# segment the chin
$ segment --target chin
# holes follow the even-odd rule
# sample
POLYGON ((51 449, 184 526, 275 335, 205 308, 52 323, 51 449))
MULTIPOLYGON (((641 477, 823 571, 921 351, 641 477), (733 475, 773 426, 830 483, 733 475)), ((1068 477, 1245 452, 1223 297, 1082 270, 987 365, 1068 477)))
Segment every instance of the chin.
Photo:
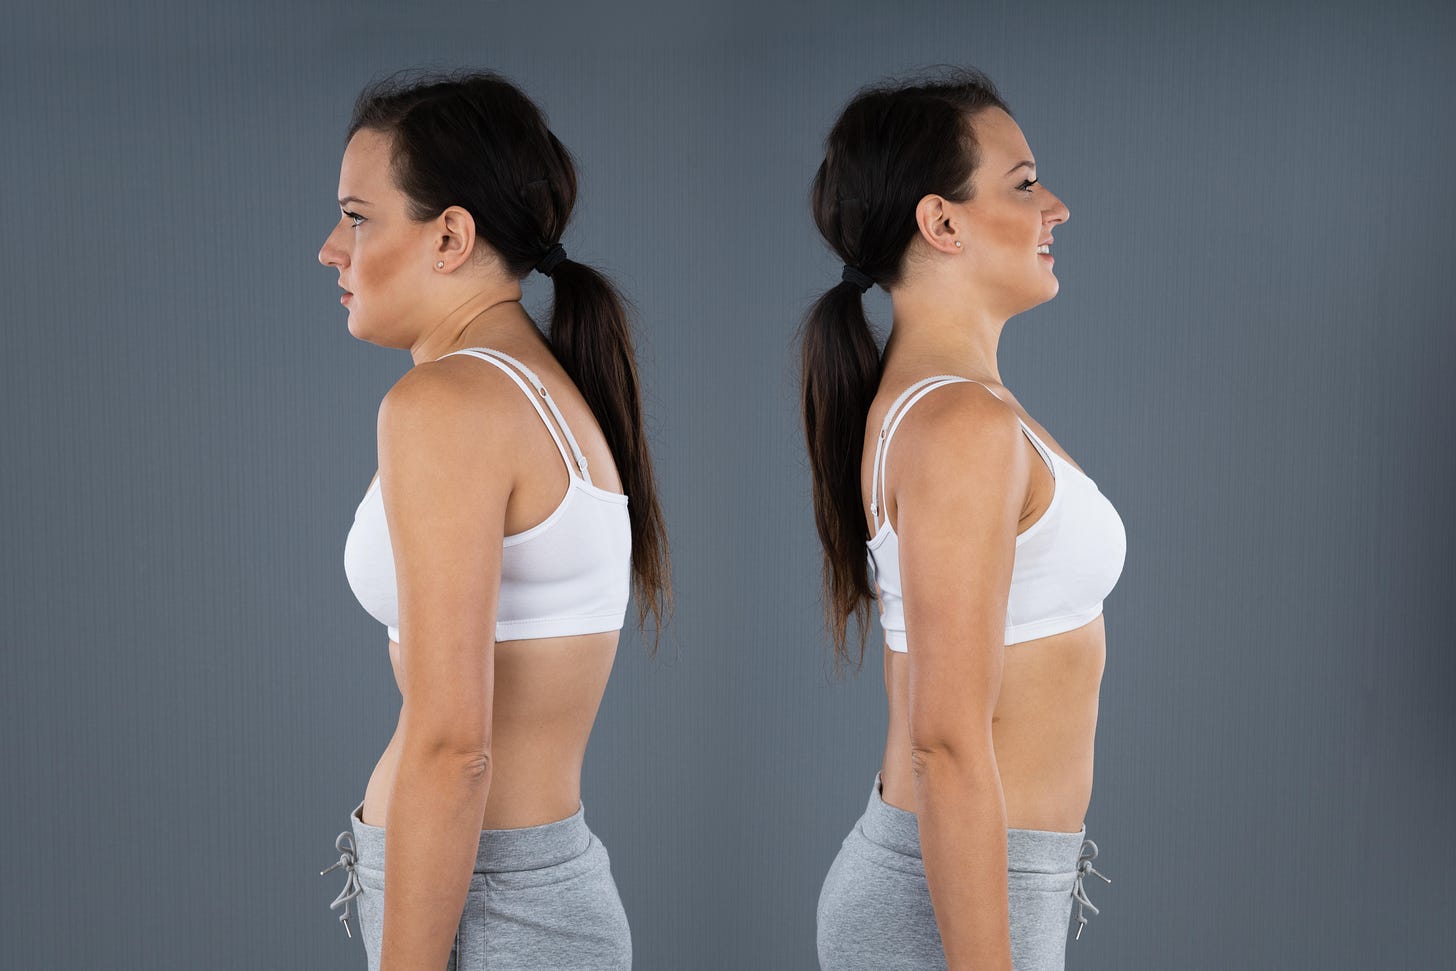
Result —
POLYGON ((1056 296, 1060 288, 1060 283, 1052 270, 1045 270, 1045 277, 1042 282, 1041 291, 1043 295, 1043 302, 1051 299, 1056 296))
POLYGON ((1059 285, 1053 282, 1050 286, 1042 287, 1039 291, 1028 303, 1024 309, 1029 310, 1046 303, 1056 297, 1059 289, 1059 285))

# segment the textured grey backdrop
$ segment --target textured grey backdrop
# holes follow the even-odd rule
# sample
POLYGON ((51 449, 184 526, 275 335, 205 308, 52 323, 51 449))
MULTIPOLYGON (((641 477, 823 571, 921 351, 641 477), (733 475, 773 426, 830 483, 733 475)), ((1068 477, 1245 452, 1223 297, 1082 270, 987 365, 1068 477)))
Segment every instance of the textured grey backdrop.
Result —
POLYGON ((361 84, 399 66, 494 66, 535 96, 582 165, 582 205, 565 245, 614 274, 640 305, 642 377, 674 555, 678 610, 662 659, 650 663, 629 630, 591 744, 584 781, 589 820, 610 847, 642 969, 812 968, 818 886, 878 766, 885 714, 878 663, 842 684, 828 678, 817 597, 818 555, 796 407, 795 329, 804 306, 838 275, 812 228, 805 199, 827 126, 856 85, 934 61, 978 64, 999 82, 1071 219, 1058 233, 1059 298, 1009 322, 1001 345, 1003 377, 1118 505, 1130 535, 1126 572, 1106 607, 1109 644, 1090 825, 1112 885, 1092 881, 1099 914, 1069 951, 1072 968, 1431 968, 1449 948, 1452 767, 1453 319, 1453 8, 1432 3, 1227 4, 1201 10, 1156 3, 524 4, 189 4, 166 0, 139 7, 93 3, 6 10, 1 38, 4 341, 0 367, 0 701, 1 965, 55 968, 363 968, 364 954, 327 909, 342 880, 319 876, 399 709, 381 630, 353 601, 341 567, 343 537, 374 468, 375 407, 408 358, 352 339, 317 248, 332 222, 343 125, 361 84))

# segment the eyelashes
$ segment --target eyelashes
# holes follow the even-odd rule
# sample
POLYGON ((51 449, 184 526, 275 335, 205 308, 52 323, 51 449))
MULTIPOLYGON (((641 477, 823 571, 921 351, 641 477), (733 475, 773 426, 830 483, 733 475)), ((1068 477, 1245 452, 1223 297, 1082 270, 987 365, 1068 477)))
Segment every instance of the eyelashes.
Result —
POLYGON ((1030 187, 1039 183, 1039 179, 1035 179, 1033 180, 1027 180, 1017 187, 1018 189, 1029 192, 1031 191, 1030 187))
POLYGON ((363 219, 363 217, 353 212, 346 210, 342 210, 342 214, 348 219, 358 220, 352 224, 356 228, 363 219))

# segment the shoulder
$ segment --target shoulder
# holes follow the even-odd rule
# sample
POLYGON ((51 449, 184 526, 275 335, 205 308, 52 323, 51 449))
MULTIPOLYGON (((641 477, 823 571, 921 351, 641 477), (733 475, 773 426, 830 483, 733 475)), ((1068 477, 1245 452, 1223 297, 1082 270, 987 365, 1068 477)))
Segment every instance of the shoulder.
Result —
POLYGON ((404 432, 426 432, 430 429, 460 425, 478 427, 488 424, 497 428, 502 422, 486 422, 488 416, 499 417, 500 409, 512 405, 511 398, 524 399, 524 393, 495 365, 469 355, 456 355, 447 358, 414 366, 398 379, 382 399, 379 411, 380 430, 388 428, 404 432))
POLYGON ((1013 532, 1030 487, 1032 471, 1016 411, 982 385, 968 380, 935 387, 904 412, 885 457, 885 499, 894 507, 893 528, 903 537, 919 524, 937 528, 968 528, 972 522, 994 523, 997 530, 1009 520, 1013 532))
POLYGON ((494 453, 496 467, 500 466, 498 450, 512 446, 525 421, 501 420, 502 415, 513 415, 513 408, 531 409, 524 393, 496 366, 469 355, 460 355, 416 365, 404 374, 383 397, 378 412, 377 432, 382 464, 387 451, 397 457, 432 458, 457 464, 479 463, 494 453))
POLYGON ((1016 410, 982 385, 972 381, 957 381, 936 387, 918 399, 912 407, 903 411, 893 438, 895 446, 891 453, 899 452, 902 463, 933 472, 962 472, 977 474, 976 470, 997 469, 1015 471, 1016 459, 1025 459, 1020 422, 1016 410))
POLYGON ((435 361, 415 365, 403 374, 384 396, 383 405, 396 410, 448 411, 475 403, 478 407, 483 395, 487 403, 506 399, 507 392, 519 397, 523 394, 494 363, 472 355, 455 355, 435 361))

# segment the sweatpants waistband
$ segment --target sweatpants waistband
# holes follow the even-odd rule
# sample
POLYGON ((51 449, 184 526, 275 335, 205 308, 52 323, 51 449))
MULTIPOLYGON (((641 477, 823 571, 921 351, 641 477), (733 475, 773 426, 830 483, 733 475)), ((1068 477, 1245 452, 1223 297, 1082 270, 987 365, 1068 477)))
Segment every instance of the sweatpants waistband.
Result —
MULTIPOLYGON (((481 830, 474 869, 475 873, 496 873, 538 869, 558 865, 580 856, 589 849, 593 836, 584 819, 584 805, 579 803, 577 811, 564 819, 522 828, 481 830)), ((385 868, 386 849, 385 828, 367 824, 362 820, 363 799, 350 814, 350 822, 357 847, 359 865, 381 871, 385 868)))
MULTIPOLYGON (((1009 869, 1021 872, 1062 874, 1076 870, 1086 835, 1085 822, 1078 832, 1063 832, 1014 828, 1007 828, 1009 869)), ((858 824, 865 837, 873 843, 897 853, 918 859, 922 857, 919 836, 917 815, 887 803, 881 798, 881 773, 876 773, 866 810, 858 824)))

